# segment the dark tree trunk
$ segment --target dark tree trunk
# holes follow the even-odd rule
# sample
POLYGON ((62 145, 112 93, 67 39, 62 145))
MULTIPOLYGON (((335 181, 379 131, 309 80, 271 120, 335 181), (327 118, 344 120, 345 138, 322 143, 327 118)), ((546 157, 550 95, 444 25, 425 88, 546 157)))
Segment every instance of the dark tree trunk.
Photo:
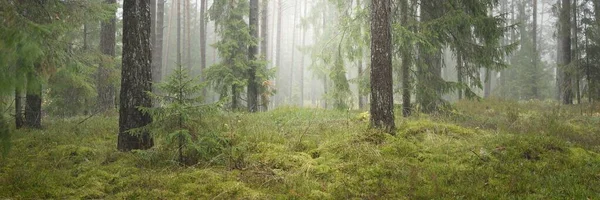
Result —
POLYGON ((390 0, 372 0, 371 5, 371 78, 371 122, 371 127, 382 129, 392 134, 394 133, 395 125, 394 119, 393 98, 392 57, 391 35, 390 22, 391 5, 390 0))
MULTIPOLYGON (((411 64, 412 66, 411 59, 411 50, 410 52, 411 47, 407 47, 402 53, 402 65, 401 69, 402 73, 402 101, 403 103, 402 108, 402 112, 404 117, 409 117, 411 114, 411 89, 410 70, 411 64)), ((402 25, 408 28, 408 20, 409 12, 408 14, 409 6, 408 0, 402 0, 402 6, 401 4, 402 14, 401 21, 402 25)))
MULTIPOLYGON (((114 15, 112 18, 108 20, 101 23, 100 51, 104 55, 106 59, 102 59, 97 70, 96 75, 96 85, 98 94, 97 99, 97 112, 104 112, 109 110, 115 108, 115 96, 116 90, 114 86, 110 81, 110 77, 113 73, 114 67, 112 64, 114 63, 113 59, 115 56, 116 32, 116 23, 114 15)), ((115 4, 117 0, 106 0, 106 3, 115 4)))
MULTIPOLYGON (((155 83, 156 81, 156 74, 157 70, 155 70, 156 68, 156 60, 154 59, 156 52, 155 50, 157 41, 156 35, 157 21, 157 0, 149 0, 150 4, 151 25, 151 40, 150 38, 152 53, 152 61, 151 65, 152 69, 152 79, 155 83)), ((156 92, 156 88, 153 88, 153 91, 156 92)))
POLYGON ((238 86, 234 84, 231 88, 232 96, 232 100, 231 98, 232 104, 231 102, 231 107, 233 111, 238 111, 240 108, 239 102, 240 92, 238 88, 240 86, 238 86))
POLYGON ((21 87, 17 86, 15 89, 15 119, 16 129, 19 129, 23 127, 24 126, 23 111, 23 101, 22 103, 23 96, 23 92, 21 87))
MULTIPOLYGON (((417 68, 417 85, 416 98, 423 112, 428 113, 436 112, 439 108, 440 104, 442 91, 441 90, 442 84, 444 84, 441 75, 441 50, 437 46, 435 51, 427 50, 422 45, 419 50, 420 58, 422 63, 417 68)), ((422 22, 427 22, 436 19, 434 8, 439 1, 430 0, 426 1, 422 0, 420 5, 421 19, 422 22)))
MULTIPOLYGON (((248 112, 256 112, 258 109, 258 84, 256 78, 256 64, 250 64, 250 68, 248 71, 248 77, 247 96, 248 112)), ((249 19, 250 35, 254 38, 258 38, 258 32, 259 4, 258 0, 250 0, 250 8, 249 19)), ((254 44, 250 44, 249 47, 248 54, 249 60, 251 63, 257 60, 258 45, 254 44)))
POLYGON ((151 98, 146 93, 152 89, 151 76, 151 58, 150 35, 150 5, 148 1, 144 0, 125 0, 123 4, 123 54, 119 118, 119 124, 118 149, 121 151, 129 151, 135 149, 147 149, 153 147, 153 140, 149 132, 145 131, 135 134, 129 132, 130 130, 142 127, 148 125, 152 120, 150 116, 141 112, 137 107, 152 107, 151 98))
POLYGON ((561 91, 562 89, 561 98, 563 104, 572 104, 573 102, 572 75, 566 67, 571 63, 571 32, 570 21, 571 13, 571 4, 570 0, 562 0, 562 5, 560 19, 560 31, 559 33, 562 50, 560 55, 562 58, 560 63, 558 63, 561 70, 562 78, 561 91))
POLYGON ((30 128, 41 129, 41 120, 42 114, 41 110, 42 100, 42 85, 39 79, 35 73, 31 73, 28 75, 27 88, 26 100, 25 111, 25 122, 24 126, 30 128))
POLYGON ((577 4, 577 0, 573 0, 572 12, 573 18, 571 26, 572 29, 573 39, 572 45, 573 43, 572 55, 574 58, 572 59, 574 63, 573 68, 577 69, 574 75, 575 81, 574 80, 576 95, 577 103, 581 105, 581 91, 580 84, 581 76, 579 72, 579 67, 580 69, 579 63, 578 44, 578 26, 577 19, 578 21, 577 4))

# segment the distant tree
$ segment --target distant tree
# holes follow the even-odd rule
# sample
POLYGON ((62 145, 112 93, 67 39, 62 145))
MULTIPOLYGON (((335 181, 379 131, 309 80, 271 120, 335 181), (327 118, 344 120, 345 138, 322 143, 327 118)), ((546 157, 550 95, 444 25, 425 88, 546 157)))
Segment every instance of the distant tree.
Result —
MULTIPOLYGON (((261 25, 260 31, 261 37, 260 35, 261 42, 260 46, 261 56, 263 60, 269 60, 269 30, 268 24, 269 22, 269 0, 262 0, 261 3, 260 21, 261 25)), ((270 89, 268 85, 264 84, 265 82, 259 86, 260 103, 259 108, 265 111, 268 110, 268 106, 270 99, 268 97, 272 95, 267 93, 269 89, 270 89)))
MULTIPOLYGON (((248 109, 249 112, 254 112, 258 111, 258 96, 259 84, 257 81, 256 75, 258 56, 258 44, 253 42, 249 43, 248 56, 250 67, 249 65, 248 72, 247 97, 248 109)), ((250 0, 249 19, 249 33, 252 38, 257 42, 259 37, 258 38, 259 6, 259 0, 250 0)))
POLYGON ((391 4, 390 0, 371 0, 371 63, 371 114, 371 126, 375 128, 379 128, 393 134, 395 130, 393 100, 392 55, 391 33, 390 22, 391 4))
POLYGON ((130 130, 142 127, 148 125, 152 120, 149 115, 139 110, 139 107, 152 107, 151 100, 147 93, 152 90, 151 58, 150 35, 150 5, 148 1, 144 0, 125 0, 123 4, 123 54, 119 117, 119 124, 118 149, 121 151, 128 151, 136 149, 147 149, 153 147, 153 140, 149 132, 145 131, 138 133, 129 132, 130 130))
POLYGON ((162 78, 163 74, 162 70, 163 62, 162 56, 163 52, 164 30, 164 18, 165 0, 151 0, 151 13, 152 19, 151 21, 152 25, 151 32, 152 60, 152 76, 153 82, 160 82, 162 78))
MULTIPOLYGON (((26 100, 25 111, 25 121, 24 126, 31 128, 41 128, 42 108, 42 81, 40 76, 35 72, 31 72, 27 74, 26 100)), ((40 65, 38 64, 36 68, 40 68, 40 65)))
MULTIPOLYGON (((411 115, 412 108, 411 107, 411 86, 412 88, 411 79, 411 72, 412 60, 411 55, 412 45, 408 45, 408 49, 406 47, 402 53, 402 70, 401 68, 402 74, 402 112, 404 117, 407 117, 411 115)), ((401 23, 404 27, 408 29, 409 15, 409 4, 408 0, 401 0, 401 23)))
MULTIPOLYGON (((114 72, 115 67, 114 64, 116 37, 116 14, 113 12, 111 17, 107 20, 101 23, 101 27, 100 50, 103 55, 96 73, 97 102, 97 112, 103 112, 115 108, 115 96, 116 90, 113 84, 110 80, 111 76, 114 72)), ((105 2, 109 4, 115 4, 117 0, 106 0, 105 2)))
POLYGON ((243 88, 247 83, 248 74, 250 65, 248 57, 249 46, 255 39, 250 35, 249 27, 244 18, 249 15, 249 4, 247 0, 237 0, 233 1, 223 0, 218 0, 213 3, 209 11, 211 20, 215 21, 216 29, 216 33, 220 36, 221 40, 215 43, 214 47, 218 50, 219 54, 222 59, 220 63, 216 63, 207 70, 206 76, 212 83, 216 90, 221 96, 221 101, 225 98, 230 98, 230 106, 232 110, 239 110, 241 107, 240 100, 243 88))
MULTIPOLYGON (((201 0, 200 11, 200 72, 201 76, 200 79, 203 83, 205 79, 206 62, 207 34, 206 26, 207 27, 206 13, 207 5, 207 0, 201 0)), ((207 95, 207 91, 204 87, 202 91, 202 96, 206 97, 207 95)))
POLYGON ((563 104, 573 104, 573 98, 572 74, 569 68, 571 61, 571 8, 571 0, 562 0, 560 14, 559 18, 560 24, 559 37, 559 41, 561 44, 561 53, 558 57, 558 61, 559 75, 561 77, 559 85, 561 93, 561 100, 563 104))

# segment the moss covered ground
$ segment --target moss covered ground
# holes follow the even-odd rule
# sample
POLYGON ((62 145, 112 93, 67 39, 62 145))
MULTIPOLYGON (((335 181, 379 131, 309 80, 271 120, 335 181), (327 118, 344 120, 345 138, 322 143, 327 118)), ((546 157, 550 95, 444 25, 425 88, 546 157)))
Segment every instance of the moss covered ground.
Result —
POLYGON ((283 108, 268 112, 255 114, 227 114, 210 120, 195 132, 205 136, 196 138, 198 144, 194 161, 185 166, 178 165, 174 150, 157 139, 156 147, 150 150, 125 153, 116 151, 118 123, 116 116, 96 116, 80 124, 83 118, 59 119, 47 119, 44 130, 18 130, 13 133, 11 151, 0 163, 0 198, 19 199, 600 199, 600 115, 594 112, 595 107, 560 107, 548 102, 504 102, 500 101, 472 102, 457 102, 455 110, 439 115, 420 115, 409 118, 397 118, 398 134, 393 136, 368 129, 368 114, 355 111, 345 112, 313 109, 283 108), (227 144, 218 147, 214 143, 227 144))

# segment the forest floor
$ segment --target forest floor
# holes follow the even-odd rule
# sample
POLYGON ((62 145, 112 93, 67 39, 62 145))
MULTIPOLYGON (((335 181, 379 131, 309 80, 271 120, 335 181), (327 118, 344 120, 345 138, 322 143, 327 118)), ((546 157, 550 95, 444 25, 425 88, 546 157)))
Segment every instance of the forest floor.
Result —
POLYGON ((0 160, 0 199, 197 199, 459 199, 600 199, 600 116, 598 107, 584 106, 561 107, 549 102, 505 102, 499 101, 477 102, 466 101, 454 104, 455 110, 443 115, 420 115, 409 118, 397 117, 397 135, 393 136, 368 129, 368 114, 355 111, 346 112, 315 109, 282 108, 269 112, 254 114, 233 113, 207 120, 203 127, 196 127, 198 145, 193 148, 196 154, 186 153, 193 164, 181 167, 176 161, 176 150, 157 138, 156 146, 150 150, 125 153, 116 150, 118 120, 116 116, 96 116, 80 124, 83 118, 59 119, 47 119, 44 130, 16 130, 12 137, 12 149, 8 156, 0 160))

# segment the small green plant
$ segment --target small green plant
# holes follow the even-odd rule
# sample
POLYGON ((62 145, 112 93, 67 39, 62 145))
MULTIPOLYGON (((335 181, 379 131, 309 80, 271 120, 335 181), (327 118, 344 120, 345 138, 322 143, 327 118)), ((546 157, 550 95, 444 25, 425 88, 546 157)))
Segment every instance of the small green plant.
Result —
POLYGON ((194 138, 198 138, 198 127, 202 127, 202 121, 205 117, 218 112, 217 106, 210 104, 202 104, 202 96, 199 96, 204 86, 197 83, 197 78, 190 77, 188 71, 179 65, 178 69, 174 70, 165 83, 158 83, 157 87, 160 93, 149 93, 153 98, 157 100, 156 106, 152 108, 139 108, 144 112, 148 113, 153 117, 153 121, 147 128, 156 135, 163 136, 166 140, 168 145, 176 145, 178 157, 178 161, 181 165, 186 163, 186 157, 183 152, 187 152, 187 148, 194 145, 194 138))

